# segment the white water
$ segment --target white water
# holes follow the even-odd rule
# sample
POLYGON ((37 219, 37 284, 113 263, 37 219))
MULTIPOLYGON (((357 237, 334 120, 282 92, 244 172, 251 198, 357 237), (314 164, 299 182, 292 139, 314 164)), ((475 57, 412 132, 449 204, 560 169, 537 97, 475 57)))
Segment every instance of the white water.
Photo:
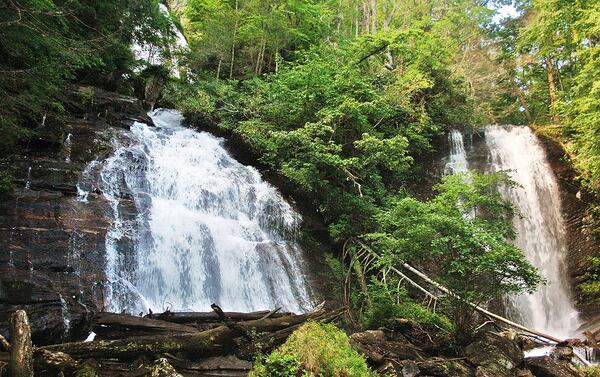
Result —
POLYGON ((127 311, 135 314, 149 310, 162 311, 169 307, 173 310, 209 310, 214 301, 226 310, 248 310, 269 309, 281 306, 288 310, 304 311, 312 305, 302 270, 302 252, 294 240, 300 217, 271 185, 264 182, 256 169, 241 164, 232 158, 223 147, 223 140, 204 132, 196 132, 181 126, 182 116, 176 111, 160 109, 150 113, 157 128, 136 122, 132 128, 133 142, 120 148, 105 162, 101 175, 100 189, 112 205, 114 220, 106 238, 107 272, 110 283, 106 299, 113 312, 127 311), (127 192, 132 193, 135 210, 128 209, 127 192))
POLYGON ((448 157, 448 160, 445 166, 445 174, 455 174, 467 172, 469 167, 468 165, 464 142, 463 135, 459 130, 453 129, 448 135, 448 139, 450 146, 450 153, 448 157))
POLYGON ((514 218, 515 229, 518 233, 516 244, 524 251, 526 256, 547 280, 547 285, 541 287, 533 294, 525 294, 510 298, 515 311, 511 315, 518 321, 534 329, 559 337, 565 338, 577 335, 576 331, 580 324, 579 318, 571 300, 569 284, 566 278, 565 266, 566 244, 566 228, 562 217, 559 191, 556 178, 547 161, 545 153, 537 138, 528 127, 513 127, 491 126, 486 129, 485 137, 491 156, 491 171, 511 170, 511 176, 521 187, 503 189, 502 194, 515 205, 524 218, 514 218))

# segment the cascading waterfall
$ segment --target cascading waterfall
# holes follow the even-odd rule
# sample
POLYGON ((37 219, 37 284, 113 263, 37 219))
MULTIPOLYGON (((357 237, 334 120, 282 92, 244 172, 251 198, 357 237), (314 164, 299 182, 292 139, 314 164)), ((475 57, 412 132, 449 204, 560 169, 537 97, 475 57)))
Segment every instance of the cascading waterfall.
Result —
POLYGON ((567 250, 565 225, 561 212, 561 205, 557 180, 547 161, 544 150, 529 127, 505 126, 491 126, 486 129, 485 138, 490 154, 492 171, 511 170, 511 176, 521 187, 504 188, 501 193, 515 205, 523 217, 515 217, 514 224, 518 234, 515 242, 524 252, 526 256, 547 280, 547 285, 541 287, 533 294, 525 294, 509 298, 514 312, 510 314, 524 324, 530 327, 546 333, 565 338, 574 336, 580 324, 578 316, 570 297, 570 290, 565 271, 565 258, 567 250))
POLYGON ((105 162, 101 172, 100 190, 112 205, 114 220, 106 238, 107 272, 110 283, 107 298, 111 311, 137 313, 151 310, 160 312, 168 307, 174 310, 208 310, 214 301, 227 310, 254 310, 279 307, 294 311, 306 311, 312 303, 302 270, 302 252, 294 239, 301 218, 271 185, 264 182, 256 169, 241 164, 232 158, 223 147, 223 141, 205 132, 196 132, 181 126, 182 117, 177 111, 160 109, 150 113, 157 127, 136 123, 132 127, 132 143, 119 149, 105 162), (127 191, 132 193, 135 211, 128 209, 127 191))
POLYGON ((467 172, 469 167, 467 160, 467 156, 465 148, 464 140, 462 132, 456 129, 452 129, 448 135, 448 139, 450 147, 450 153, 448 157, 448 160, 445 166, 445 174, 456 174, 460 173, 467 172))

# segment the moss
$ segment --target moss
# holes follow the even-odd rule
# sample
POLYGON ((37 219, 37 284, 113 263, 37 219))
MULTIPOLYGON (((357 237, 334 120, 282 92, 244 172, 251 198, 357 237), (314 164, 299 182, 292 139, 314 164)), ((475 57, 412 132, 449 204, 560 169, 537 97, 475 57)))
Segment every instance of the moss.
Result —
POLYGON ((587 377, 600 377, 600 367, 597 366, 595 367, 586 368, 584 371, 584 376, 587 377))
POLYGON ((347 335, 334 325, 310 322, 305 324, 292 334, 284 345, 263 360, 259 360, 249 376, 258 377, 318 376, 329 377, 338 376, 355 377, 362 377, 375 375, 368 368, 364 357, 351 347, 347 335))
POLYGON ((85 362, 77 371, 75 374, 75 377, 98 377, 98 375, 94 366, 89 362, 85 362))

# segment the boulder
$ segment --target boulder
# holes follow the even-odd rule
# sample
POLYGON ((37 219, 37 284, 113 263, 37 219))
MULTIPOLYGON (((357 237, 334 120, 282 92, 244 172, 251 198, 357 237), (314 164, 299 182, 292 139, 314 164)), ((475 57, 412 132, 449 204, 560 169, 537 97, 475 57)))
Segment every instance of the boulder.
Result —
POLYGON ((392 336, 381 330, 370 330, 359 333, 355 333, 350 336, 351 341, 367 358, 371 365, 378 366, 382 365, 385 360, 394 360, 397 362, 404 360, 414 360, 420 357, 414 345, 410 344, 407 340, 392 336))
POLYGON ((421 372, 420 376, 452 377, 471 377, 475 376, 473 371, 464 361, 453 359, 449 360, 441 358, 432 358, 417 363, 418 366, 421 372))
POLYGON ((549 356, 543 356, 539 357, 534 357, 526 359, 526 367, 537 377, 580 377, 582 376, 580 372, 568 362, 561 362, 556 360, 549 356))
POLYGON ((574 355, 574 352, 572 347, 555 347, 553 351, 552 350, 552 354, 556 359, 570 361, 574 355))
POLYGON ((521 365, 524 359, 523 353, 517 344, 517 340, 503 335, 490 332, 486 332, 479 335, 477 339, 465 348, 465 355, 468 359, 468 361, 477 367, 477 376, 485 377, 492 376, 496 377, 513 376, 516 368, 521 365))

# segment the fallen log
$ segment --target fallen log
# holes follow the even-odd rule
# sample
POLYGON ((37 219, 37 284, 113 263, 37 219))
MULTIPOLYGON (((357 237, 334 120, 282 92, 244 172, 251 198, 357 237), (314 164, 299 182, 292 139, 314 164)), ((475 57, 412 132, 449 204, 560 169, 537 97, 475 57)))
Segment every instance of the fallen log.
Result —
POLYGON ((133 337, 127 339, 69 343, 40 347, 39 352, 46 350, 52 353, 61 352, 66 353, 76 360, 84 358, 131 360, 141 356, 153 357, 167 353, 182 356, 193 360, 213 356, 219 356, 234 353, 239 346, 236 340, 243 338, 245 334, 258 334, 274 332, 295 326, 311 319, 318 320, 328 314, 320 311, 299 315, 290 315, 277 318, 269 318, 238 322, 235 327, 225 325, 204 331, 186 334, 179 334, 133 337))
MULTIPOLYGON (((221 322, 221 319, 216 312, 177 312, 166 311, 158 314, 154 313, 148 314, 143 317, 176 323, 184 324, 195 323, 216 323, 221 322)), ((244 321, 257 320, 272 312, 270 311, 266 310, 247 313, 239 312, 224 312, 223 314, 228 318, 235 321, 244 321)), ((277 318, 294 315, 292 313, 282 313, 276 312, 271 315, 270 318, 277 318)))
POLYGON ((92 331, 97 334, 97 340, 106 340, 121 339, 138 336, 162 335, 181 334, 199 332, 199 327, 163 321, 155 319, 134 316, 126 314, 107 313, 103 312, 93 317, 92 322, 92 331))

